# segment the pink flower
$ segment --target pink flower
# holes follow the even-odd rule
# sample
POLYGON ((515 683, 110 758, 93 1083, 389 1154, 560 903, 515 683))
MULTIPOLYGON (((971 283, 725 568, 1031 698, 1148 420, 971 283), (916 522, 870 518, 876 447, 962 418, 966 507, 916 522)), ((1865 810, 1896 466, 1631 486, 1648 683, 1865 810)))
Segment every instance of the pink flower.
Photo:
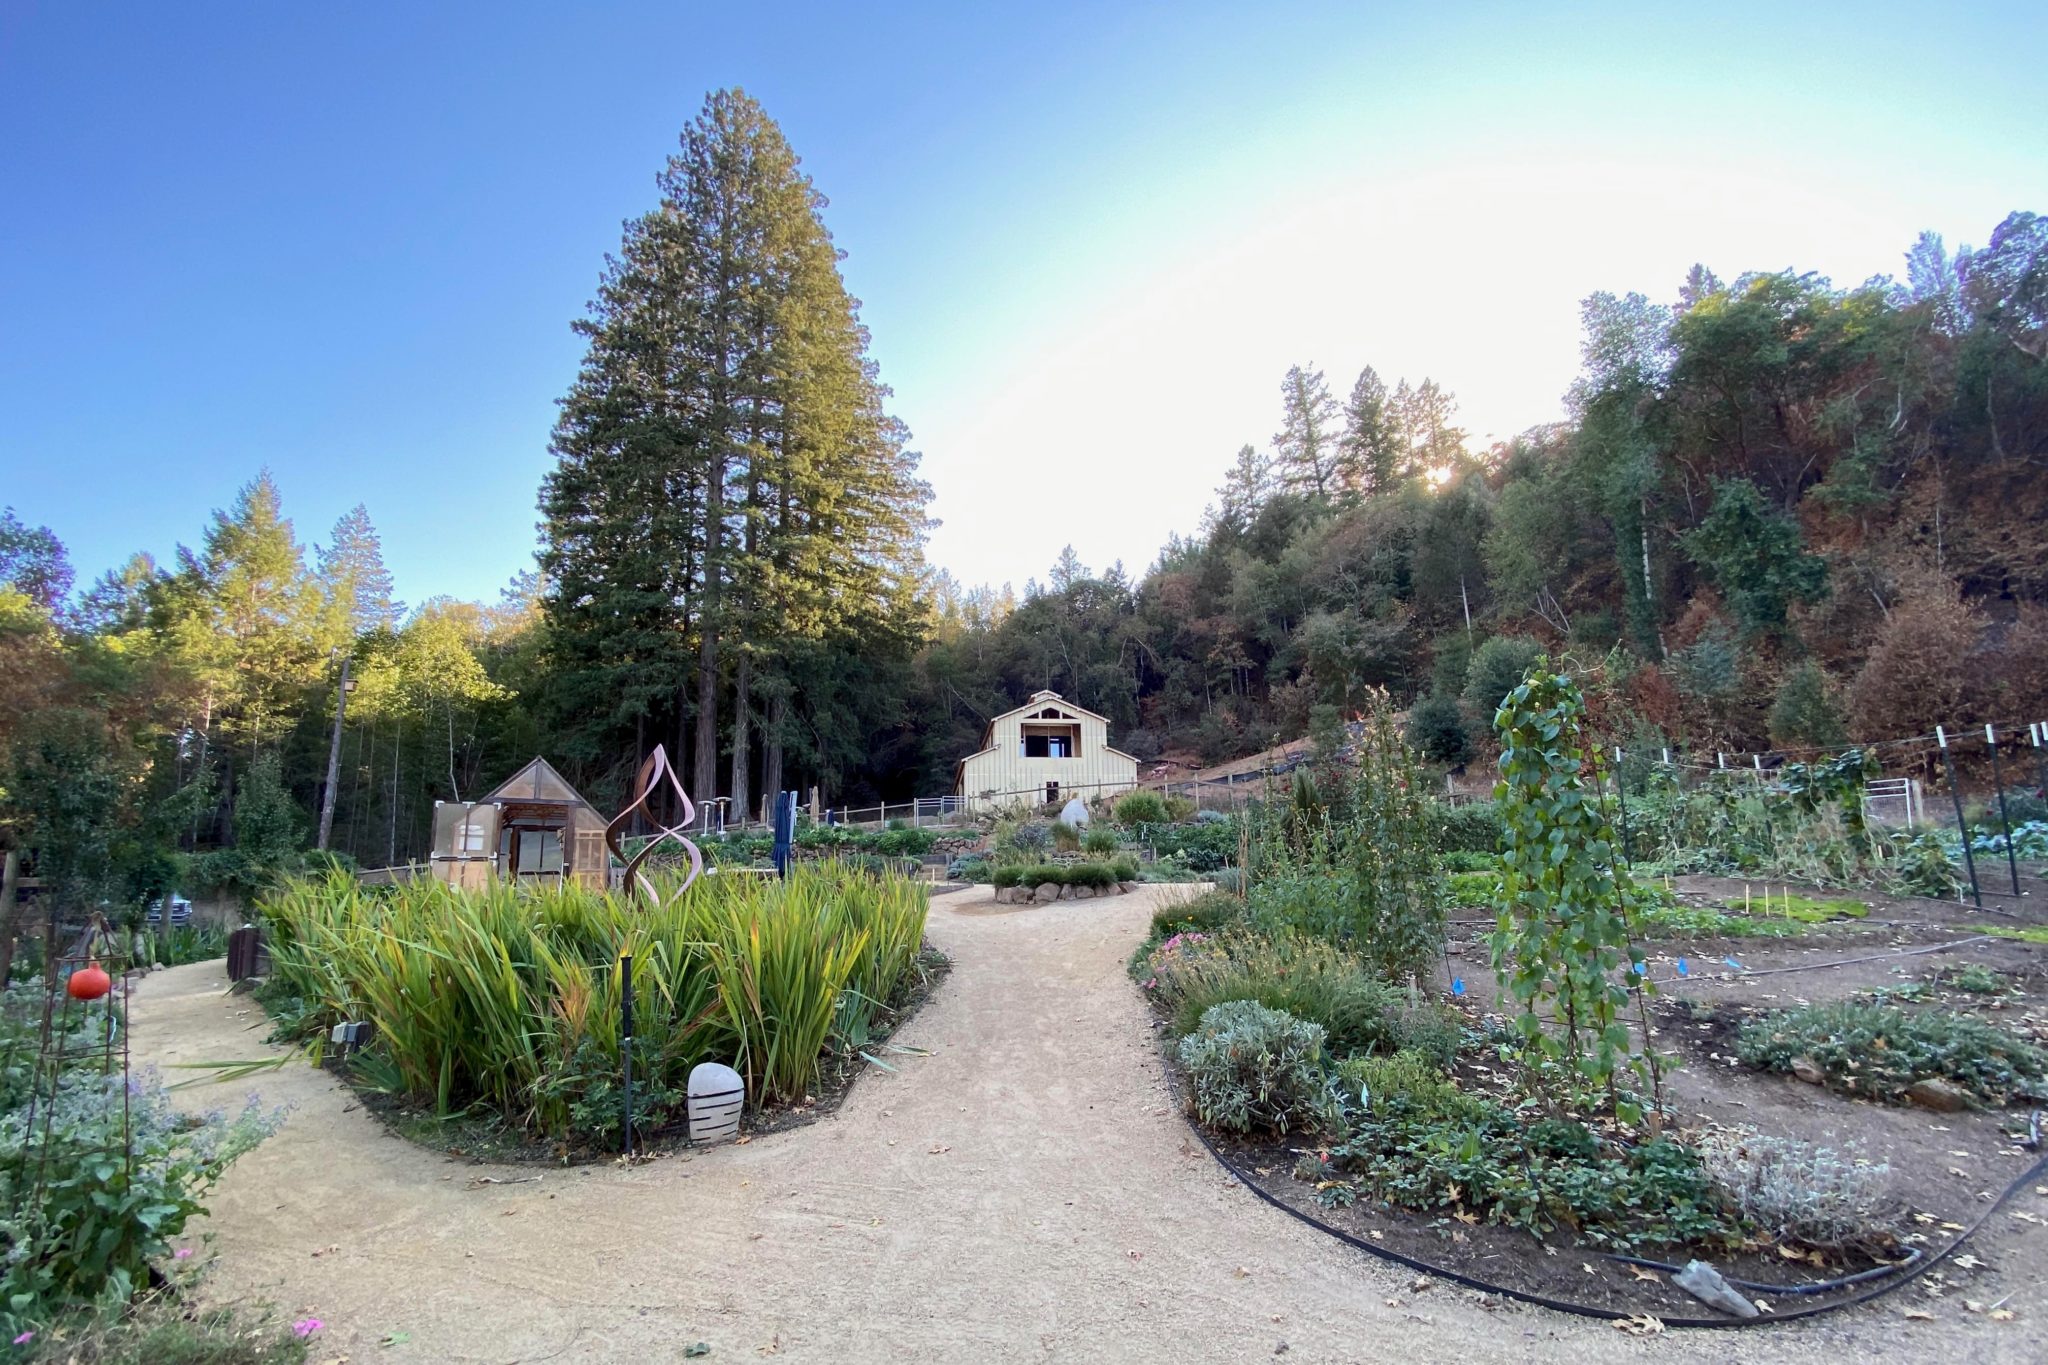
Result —
POLYGON ((34 1337, 36 1333, 32 1330, 23 1332, 13 1339, 13 1344, 18 1345, 23 1345, 29 1343, 34 1337))
POLYGON ((181 1260, 189 1258, 193 1253, 192 1248, 178 1248, 174 1254, 174 1259, 181 1260))
POLYGON ((299 1338, 306 1338, 320 1331, 324 1324, 320 1319, 309 1317, 295 1321, 292 1325, 292 1329, 299 1338))

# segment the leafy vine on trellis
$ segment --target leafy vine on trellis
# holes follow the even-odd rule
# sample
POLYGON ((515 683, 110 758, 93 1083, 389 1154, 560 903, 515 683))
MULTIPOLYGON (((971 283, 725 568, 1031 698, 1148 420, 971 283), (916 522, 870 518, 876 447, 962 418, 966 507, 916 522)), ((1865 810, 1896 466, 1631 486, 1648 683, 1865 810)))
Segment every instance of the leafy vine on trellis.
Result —
POLYGON ((1582 737, 1584 699, 1576 683, 1540 659, 1525 680, 1503 700, 1493 720, 1502 751, 1495 797, 1504 823, 1503 890, 1498 926, 1491 938, 1493 967, 1520 1011, 1515 1023, 1527 1049, 1542 1058, 1568 1064, 1592 1086, 1605 1087, 1618 1118, 1631 1123, 1641 1120, 1640 1105, 1617 1092, 1616 1079, 1630 1072, 1658 1082, 1655 1054, 1637 1049, 1623 1013, 1634 998, 1642 1018, 1641 994, 1652 991, 1643 958, 1631 940, 1627 911, 1634 890, 1617 851, 1616 838, 1589 777, 1582 737), (1548 1005, 1558 1027, 1546 1027, 1543 1008, 1548 1005))

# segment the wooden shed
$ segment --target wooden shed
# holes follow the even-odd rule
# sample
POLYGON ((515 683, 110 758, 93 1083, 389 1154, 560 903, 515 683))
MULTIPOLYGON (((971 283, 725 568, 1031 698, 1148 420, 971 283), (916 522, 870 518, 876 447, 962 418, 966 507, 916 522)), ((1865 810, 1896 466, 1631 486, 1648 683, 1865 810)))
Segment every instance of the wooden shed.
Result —
POLYGON ((570 881, 592 889, 603 890, 610 881, 610 856, 604 842, 605 819, 544 759, 537 757, 477 802, 436 803, 431 864, 435 876, 455 886, 473 887, 499 876, 526 882, 561 884, 570 881))
POLYGON ((1034 693, 1025 704, 993 718, 984 731, 981 749, 958 761, 956 790, 970 812, 1023 804, 1060 801, 1077 796, 1084 799, 1131 790, 1137 785, 1137 759, 1109 746, 1107 718, 1071 703, 1055 692, 1044 690, 1034 693))

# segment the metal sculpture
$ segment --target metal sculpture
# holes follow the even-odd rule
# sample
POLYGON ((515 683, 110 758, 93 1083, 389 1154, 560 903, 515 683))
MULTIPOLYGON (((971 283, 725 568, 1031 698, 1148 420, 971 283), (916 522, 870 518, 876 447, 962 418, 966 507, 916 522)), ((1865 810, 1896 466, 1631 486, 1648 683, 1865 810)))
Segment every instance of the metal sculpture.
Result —
POLYGON ((628 895, 641 894, 649 905, 659 905, 662 899, 651 881, 641 874, 641 868, 663 844, 673 842, 687 855, 690 871, 673 893, 678 896, 703 874, 702 852, 684 833, 695 819, 696 807, 683 788, 663 746, 657 745, 639 768, 633 800, 607 824, 604 837, 608 850, 626 864, 624 878, 628 895), (636 814, 643 816, 655 827, 655 833, 641 849, 629 858, 623 849, 623 832, 636 814), (648 804, 664 780, 676 800, 679 814, 675 825, 664 825, 654 815, 648 804))
MULTIPOLYGON (((683 788, 663 746, 657 745, 639 768, 633 800, 607 824, 603 840, 612 855, 625 861, 624 883, 627 896, 641 895, 650 907, 662 905, 662 898, 651 880, 641 874, 641 868, 664 843, 674 842, 687 856, 690 870, 673 894, 679 897, 703 873, 702 851, 683 833, 695 819, 696 808, 683 788), (623 832, 637 813, 655 827, 655 834, 629 859, 623 849, 623 832), (664 779, 677 805, 677 824, 664 826, 648 806, 664 779)), ((634 1102, 633 1079, 633 956, 629 949, 620 951, 617 966, 620 995, 620 1026, 622 1071, 621 1114, 623 1149, 629 1159, 633 1154, 634 1102)))

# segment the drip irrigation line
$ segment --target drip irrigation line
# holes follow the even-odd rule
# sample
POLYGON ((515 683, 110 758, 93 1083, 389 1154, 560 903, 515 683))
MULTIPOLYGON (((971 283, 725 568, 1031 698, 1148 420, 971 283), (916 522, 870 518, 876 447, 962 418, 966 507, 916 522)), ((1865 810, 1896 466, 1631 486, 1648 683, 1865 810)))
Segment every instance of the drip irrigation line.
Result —
MULTIPOLYGON (((1609 1321, 1625 1321, 1646 1315, 1563 1300, 1495 1284, 1379 1245, 1337 1227, 1282 1200, 1262 1187, 1217 1147, 1199 1124, 1188 1125, 1219 1165, 1257 1198, 1308 1226, 1375 1257, 1481 1292, 1576 1316, 1609 1321)), ((1982 1213, 1939 1251, 1898 1265, 1896 1274, 1872 1288, 1834 1302, 1751 1318, 1719 1317, 1658 1317, 1666 1328, 1729 1329, 1770 1325, 1817 1317, 1874 1300, 1905 1286, 1946 1259, 1983 1228, 1986 1223, 2020 1188, 2048 1173, 2048 1155, 2042 1155, 2006 1186, 1982 1213)))
MULTIPOLYGON (((1828 1293, 1856 1284, 1884 1278, 1912 1267, 1925 1255, 1921 1248, 1910 1248, 1908 1256, 1904 1260, 1888 1263, 1850 1275, 1829 1280, 1797 1285, 1757 1282, 1726 1275, 1722 1277, 1728 1284, 1761 1294, 1803 1296, 1810 1296, 1828 1293)), ((1606 1253, 1602 1258, 1612 1262, 1653 1269, 1673 1274, 1681 1273, 1685 1266, 1616 1253, 1606 1253)))
MULTIPOLYGON (((1743 979, 1828 969, 1876 961, 1944 952, 1971 944, 1990 941, 1997 936, 1980 934, 1946 943, 1867 955, 1821 963, 1801 964, 1777 968, 1754 970, 1744 969, 1731 975, 1743 979)), ((1678 976, 1658 979, 1648 984, 1665 985, 1714 979, 1722 973, 1707 972, 1698 977, 1678 976)))

